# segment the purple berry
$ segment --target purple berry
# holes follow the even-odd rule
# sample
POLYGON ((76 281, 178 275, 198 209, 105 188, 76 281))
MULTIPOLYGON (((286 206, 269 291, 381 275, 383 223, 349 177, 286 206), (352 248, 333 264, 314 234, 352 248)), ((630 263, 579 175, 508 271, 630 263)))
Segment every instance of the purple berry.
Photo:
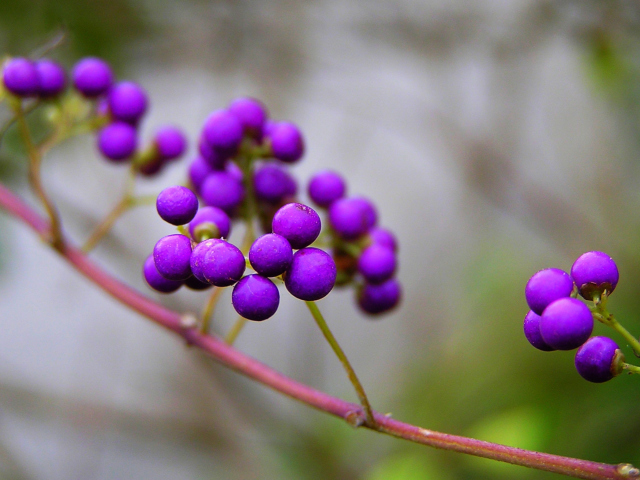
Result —
POLYGON ((259 101, 255 99, 247 97, 243 97, 234 100, 230 105, 228 110, 239 119, 245 132, 254 138, 260 139, 262 134, 267 115, 266 107, 259 101))
POLYGON ((155 134, 154 140, 159 156, 165 160, 173 160, 181 156, 184 152, 186 148, 186 140, 184 135, 181 130, 173 126, 165 126, 158 129, 155 134))
POLYGON ((526 300, 531 310, 540 315, 548 305, 557 299, 570 296, 573 290, 573 281, 567 273, 562 270, 555 268, 548 268, 540 271, 533 275, 528 282, 525 288, 525 294, 526 300))
POLYGON ((244 198, 245 194, 244 186, 239 180, 227 172, 214 171, 207 176, 201 186, 201 195, 205 205, 219 207, 231 216, 244 198))
POLYGON ((192 275, 192 276, 187 279, 184 283, 184 285, 188 288, 192 290, 198 291, 207 289, 211 287, 212 287, 212 285, 208 283, 202 282, 192 275))
POLYGON ((109 111, 115 119, 135 125, 142 117, 146 111, 148 102, 146 93, 143 88, 134 82, 126 81, 119 83, 112 87, 108 94, 109 111))
POLYGON ((203 134, 204 138, 210 147, 219 155, 226 157, 231 157, 236 153, 241 143, 243 136, 243 128, 239 119, 227 110, 218 110, 209 115, 203 127, 203 134))
POLYGON ((175 281, 164 278, 158 271, 154 263, 153 255, 149 255, 146 260, 143 267, 143 275, 148 285, 155 290, 162 293, 170 293, 175 291, 183 285, 183 281, 175 281))
POLYGON ((579 300, 572 298, 560 298, 547 306, 542 314, 539 327, 541 336, 546 344, 557 350, 571 350, 580 346, 588 339, 592 332, 594 324, 592 314, 588 307, 579 300))
POLYGON ((98 58, 92 57, 88 57, 79 61, 74 67, 72 73, 73 84, 78 91, 86 97, 94 98, 107 93, 113 82, 113 76, 109 65, 104 61, 98 58))
POLYGON ((223 170, 228 157, 216 153, 206 140, 203 135, 200 138, 198 146, 200 155, 203 159, 207 162, 211 169, 216 170, 223 170))
POLYGON ((358 238, 368 232, 375 224, 377 215, 374 208, 370 202, 362 197, 350 197, 339 199, 333 202, 329 209, 329 220, 332 227, 339 236, 347 240, 353 240, 358 238))
POLYGON ((24 97, 37 95, 39 91, 39 78, 36 66, 31 60, 24 58, 18 57, 8 60, 4 65, 2 75, 3 83, 7 90, 17 96, 24 97))
POLYGON ((311 244, 318 236, 321 230, 321 223, 320 218, 316 212, 311 208, 305 205, 297 203, 291 203, 282 207, 275 213, 272 223, 272 231, 286 238, 294 249, 301 249, 311 244))
POLYGON ((606 382, 622 372, 622 365, 624 358, 617 344, 612 340, 606 337, 600 336, 595 336, 588 339, 577 351, 575 358, 575 365, 578 372, 583 378, 591 382, 598 383, 606 382))
POLYGON ((280 298, 278 289, 271 280, 259 275, 248 275, 243 278, 234 286, 232 296, 232 303, 234 308, 238 314, 247 319, 255 321, 261 321, 270 318, 277 310, 280 298))
POLYGON ((137 134, 135 128, 127 123, 123 122, 114 122, 104 127, 98 134, 98 148, 106 158, 117 161, 127 160, 134 153, 137 147, 137 134))
POLYGON ((190 267, 190 259, 192 252, 191 241, 187 236, 179 234, 173 234, 161 238, 155 245, 153 251, 153 256, 156 268, 161 275, 169 280, 182 281, 186 280, 192 273, 190 267))
POLYGON ((304 142, 301 134, 297 126, 289 122, 279 122, 271 127, 269 134, 271 149, 273 157, 284 162, 289 163, 297 162, 304 155, 304 142))
POLYGON ((194 158, 190 164, 188 171, 189 179, 196 192, 200 193, 202 184, 208 175, 213 172, 213 170, 206 160, 199 156, 194 158))
POLYGON ((372 243, 379 244, 385 246, 393 251, 397 251, 397 242, 394 235, 389 231, 383 228, 379 227, 372 227, 368 233, 372 243))
POLYGON ((274 277, 283 274, 291 264, 293 257, 293 251, 291 245, 283 236, 273 233, 262 236, 255 240, 250 249, 248 254, 250 262, 253 268, 257 273, 266 277, 274 277))
POLYGON ((313 301, 318 300, 326 296, 332 289, 335 283, 337 274, 336 266, 331 256, 322 250, 311 247, 307 247, 295 252, 291 265, 285 273, 284 279, 287 290, 296 298, 306 301, 313 301))
POLYGON ((555 349, 547 344, 541 336, 539 327, 541 318, 538 314, 530 310, 525 317, 523 327, 525 336, 531 345, 540 350, 545 351, 553 351, 555 349))
POLYGON ((608 295, 614 291, 619 279, 619 273, 615 261, 605 253, 597 251, 592 251, 583 254, 575 261, 571 269, 571 275, 581 295, 588 300, 593 300, 594 295, 600 296, 606 290, 608 295))
POLYGON ((198 209, 198 201, 196 196, 192 191, 185 187, 181 186, 172 186, 161 191, 157 198, 156 205, 158 213, 163 220, 173 225, 183 225, 190 222, 194 217, 198 209))
POLYGON ((56 62, 48 59, 40 59, 35 64, 39 80, 39 88, 38 92, 41 97, 50 98, 58 95, 66 88, 66 76, 64 68, 56 62))
POLYGON ((388 311, 395 307, 399 302, 401 297, 401 290, 400 283, 394 278, 392 278, 379 285, 364 284, 358 292, 357 296, 358 304, 364 312, 373 315, 380 314, 388 311))
POLYGON ((210 238, 228 238, 231 227, 231 222, 228 215, 222 210, 216 207, 207 206, 199 209, 189 224, 189 232, 191 236, 197 243, 210 238))
POLYGON ((384 246, 377 244, 372 244, 362 251, 358 260, 358 270, 365 279, 368 284, 379 284, 384 282, 393 276, 396 268, 396 256, 392 250, 384 246))
POLYGON ((195 247, 191 256, 191 269, 193 273, 200 281, 212 284, 218 287, 225 287, 235 284, 242 276, 246 267, 245 258, 241 251, 232 244, 220 239, 210 239, 200 243, 195 247))
POLYGON ((282 167, 274 163, 266 163, 256 169, 254 173, 254 187, 257 198, 264 201, 275 204, 279 203, 286 197, 291 197, 295 195, 297 188, 296 182, 290 174, 282 167))
POLYGON ((337 173, 330 170, 324 170, 315 174, 310 181, 308 187, 308 193, 313 202, 322 207, 327 208, 336 200, 343 197, 346 191, 346 184, 342 177, 337 173))
POLYGON ((244 175, 241 168, 233 161, 230 160, 225 163, 224 171, 239 182, 243 182, 244 178, 244 175))

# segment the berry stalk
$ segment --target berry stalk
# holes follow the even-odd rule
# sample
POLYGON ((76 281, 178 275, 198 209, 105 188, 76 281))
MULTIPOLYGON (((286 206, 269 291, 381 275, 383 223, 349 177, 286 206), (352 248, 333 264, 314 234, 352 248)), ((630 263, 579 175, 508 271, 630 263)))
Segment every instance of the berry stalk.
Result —
POLYGON ((238 316, 238 317, 227 334, 225 338, 225 343, 231 346, 235 341, 241 332, 245 325, 248 320, 242 316, 238 316))
POLYGON ((602 298, 598 297, 594 297, 594 308, 595 306, 594 318, 611 327, 619 333, 629 344, 637 357, 640 357, 640 342, 621 324, 617 320, 614 315, 608 312, 606 308, 606 294, 602 298))

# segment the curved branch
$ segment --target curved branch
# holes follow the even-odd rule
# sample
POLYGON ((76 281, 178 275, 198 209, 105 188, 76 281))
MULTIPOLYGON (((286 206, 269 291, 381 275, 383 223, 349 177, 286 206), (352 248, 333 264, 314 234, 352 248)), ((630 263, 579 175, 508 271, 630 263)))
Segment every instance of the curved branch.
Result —
MULTIPOLYGON (((319 410, 342 418, 354 426, 361 426, 396 437, 437 448, 454 451, 588 480, 621 479, 640 478, 640 470, 627 464, 613 465, 536 452, 429 430, 395 420, 381 413, 374 412, 375 423, 372 427, 365 424, 365 413, 360 405, 339 399, 294 380, 229 346, 220 337, 201 334, 196 327, 197 323, 193 317, 170 310, 142 295, 104 271, 78 249, 63 240, 59 253, 82 274, 117 300, 162 326, 180 335, 188 344, 198 347, 220 363, 266 386, 319 410)), ((9 190, 0 183, 0 207, 27 224, 40 235, 46 234, 50 227, 46 221, 9 190)))

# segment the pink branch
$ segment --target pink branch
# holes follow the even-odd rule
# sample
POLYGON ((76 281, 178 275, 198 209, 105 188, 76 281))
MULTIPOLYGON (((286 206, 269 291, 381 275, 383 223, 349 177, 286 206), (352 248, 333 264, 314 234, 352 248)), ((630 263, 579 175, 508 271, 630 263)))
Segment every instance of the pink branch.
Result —
MULTIPOLYGON (((300 383, 227 345, 220 338, 200 334, 189 319, 147 298, 105 272, 80 251, 65 241, 59 253, 85 276, 116 299, 155 322, 183 337, 187 343, 196 346, 224 365, 277 391, 317 409, 342 418, 356 426, 362 425, 379 432, 437 448, 455 451, 584 479, 598 480, 640 478, 640 472, 629 464, 612 465, 524 450, 469 438, 436 432, 394 420, 378 412, 374 412, 376 426, 363 425, 365 418, 361 406, 339 399, 300 383)), ((0 206, 44 237, 48 234, 49 224, 9 190, 0 184, 0 206)))

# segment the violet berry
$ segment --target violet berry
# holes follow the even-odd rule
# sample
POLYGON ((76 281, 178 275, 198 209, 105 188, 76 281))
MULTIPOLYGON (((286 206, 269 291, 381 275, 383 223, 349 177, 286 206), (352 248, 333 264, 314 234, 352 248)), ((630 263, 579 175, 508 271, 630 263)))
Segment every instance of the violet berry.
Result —
POLYGON ((323 170, 314 175, 309 182, 308 187, 308 193, 313 202, 319 206, 325 208, 329 207, 332 203, 345 195, 346 188, 346 184, 343 178, 336 172, 329 170, 323 170))
POLYGON ((318 236, 321 230, 321 223, 320 218, 316 212, 311 208, 305 205, 297 203, 291 203, 282 207, 275 213, 272 223, 272 228, 273 232, 285 237, 294 249, 301 249, 311 244, 318 236))
POLYGON ((196 196, 192 191, 185 187, 181 186, 172 186, 161 191, 157 197, 156 203, 157 211, 161 218, 172 225, 183 225, 190 222, 194 217, 198 209, 198 201, 196 196))
POLYGON ((358 259, 358 270, 365 279, 367 283, 374 284, 379 284, 384 282, 393 276, 396 268, 396 256, 392 250, 379 244, 372 244, 364 249, 361 253, 358 259))
POLYGON ((359 290, 357 294, 357 299, 359 307, 366 313, 373 315, 380 314, 388 311, 395 307, 399 302, 401 297, 401 290, 400 283, 394 278, 392 278, 379 285, 364 284, 359 290))
POLYGON ((293 251, 291 246, 287 239, 282 236, 275 233, 270 233, 262 236, 255 240, 250 248, 248 256, 252 267, 258 273, 266 277, 274 277, 283 274, 289 267, 293 259, 293 251))
POLYGON ((127 123, 123 122, 114 122, 104 127, 98 134, 97 140, 99 150, 106 158, 117 161, 125 160, 132 156, 137 147, 137 133, 134 127, 127 123))
POLYGON ((571 277, 565 271, 555 268, 550 268, 539 271, 532 276, 526 285, 525 290, 525 294, 526 300, 531 310, 540 315, 548 305, 557 299, 570 296, 573 290, 574 283, 571 277))
POLYGON ((153 255, 149 255, 146 260, 143 267, 143 275, 148 285, 155 290, 162 293, 170 293, 176 291, 183 285, 183 281, 176 281, 167 279, 160 274, 157 269, 154 262, 153 255))
POLYGON ((560 298, 547 306, 542 314, 539 327, 541 336, 546 344, 558 350, 571 350, 580 346, 588 339, 592 332, 594 324, 592 314, 589 308, 579 300, 572 298, 560 298))
POLYGON ((203 182, 200 188, 201 195, 203 200, 206 205, 220 208, 231 215, 244 199, 245 193, 244 187, 240 181, 230 174, 224 171, 212 171, 203 182))
POLYGON ((575 365, 578 372, 583 378, 591 382, 598 383, 605 382, 622 373, 622 365, 624 361, 624 356, 615 342, 607 337, 599 336, 595 336, 588 339, 577 351, 575 358, 575 365))
POLYGON ((200 281, 212 284, 218 287, 224 287, 232 285, 239 281, 245 271, 246 265, 244 256, 240 250, 234 245, 226 241, 218 239, 209 239, 198 244, 193 251, 190 262, 192 272, 200 281))
POLYGON ((313 301, 318 300, 326 296, 332 289, 335 284, 337 272, 336 266, 331 256, 322 250, 311 247, 306 247, 294 253, 291 265, 284 274, 285 285, 288 291, 296 298, 306 301, 313 301))
POLYGON ((353 240, 358 238, 368 232, 375 224, 377 215, 374 208, 370 202, 362 197, 349 197, 339 199, 333 202, 329 208, 329 220, 332 227, 341 238, 348 240, 353 240))
POLYGON ((61 65, 54 61, 46 58, 38 60, 35 64, 37 70, 39 81, 39 88, 38 92, 41 97, 48 98, 59 95, 66 88, 66 76, 65 71, 61 65))
POLYGON ((525 336, 531 345, 542 351, 553 351, 555 349, 547 344, 542 337, 540 333, 540 326, 541 316, 530 310, 527 314, 524 319, 523 327, 525 336))
POLYGON ((136 125, 146 111, 148 102, 146 93, 142 87, 135 82, 125 81, 119 83, 112 87, 108 93, 108 100, 109 110, 111 114, 115 119, 136 125))
POLYGON ((159 156, 164 160, 173 160, 181 156, 184 152, 186 148, 186 140, 184 135, 181 130, 173 126, 164 126, 157 130, 154 137, 154 142, 159 156))
POLYGON ((211 169, 216 170, 223 170, 228 157, 219 154, 214 151, 205 138, 204 135, 201 135, 198 146, 199 152, 201 157, 207 162, 211 169))
POLYGON ((189 179, 196 192, 200 193, 202 184, 208 175, 213 172, 213 170, 206 160, 200 156, 198 156, 192 160, 189 166, 188 173, 189 179))
POLYGON ((287 163, 293 163, 298 161, 304 154, 304 140, 297 126, 289 122, 279 122, 270 129, 269 135, 271 148, 273 157, 287 163))
POLYGON ((617 266, 613 259, 605 253, 597 251, 592 251, 583 254, 575 261, 571 269, 571 275, 581 295, 588 300, 593 300, 594 296, 600 296, 606 290, 608 295, 614 291, 619 279, 619 274, 617 266))
POLYGON ((99 58, 92 57, 88 57, 79 61, 74 67, 72 73, 73 86, 83 95, 90 98, 97 97, 107 93, 113 82, 113 75, 111 69, 107 63, 99 58))
POLYGON ((368 234, 370 239, 372 243, 379 244, 385 246, 393 251, 397 251, 397 242, 395 237, 390 231, 380 227, 374 227, 369 230, 368 234))
POLYGON ((193 275, 186 280, 185 279, 184 285, 188 288, 192 290, 199 291, 207 289, 213 286, 209 283, 202 282, 193 275))
POLYGON ((228 238, 230 233, 231 223, 229 216, 222 210, 216 207, 206 206, 199 209, 191 221, 188 226, 190 235, 197 243, 211 238, 228 238))
POLYGON ((190 267, 190 260, 192 252, 191 241, 187 236, 180 234, 173 234, 161 238, 155 245, 153 251, 153 256, 156 268, 161 275, 169 280, 182 281, 186 280, 192 273, 190 267))
POLYGON ((232 101, 228 108, 229 112, 236 116, 242 125, 245 132, 256 139, 260 139, 262 136, 263 128, 268 114, 265 106, 259 101, 253 98, 247 97, 241 97, 232 101))
POLYGON ((217 154, 227 158, 235 155, 241 143, 243 136, 243 128, 242 124, 238 118, 227 110, 219 110, 210 114, 205 121, 202 132, 205 140, 209 145, 217 154))
POLYGON ((255 169, 254 174, 254 189, 257 198, 264 201, 275 204, 281 202, 284 198, 294 196, 297 189, 296 183, 292 176, 282 167, 274 163, 266 163, 255 169))
POLYGON ((17 96, 24 97, 37 95, 39 91, 39 78, 36 66, 32 61, 26 58, 18 57, 9 60, 3 65, 2 78, 4 85, 8 91, 17 96))
POLYGON ((271 317, 277 310, 280 298, 278 289, 271 280, 263 276, 254 274, 243 277, 234 287, 232 294, 232 303, 234 308, 238 314, 247 319, 255 321, 262 321, 271 317))

